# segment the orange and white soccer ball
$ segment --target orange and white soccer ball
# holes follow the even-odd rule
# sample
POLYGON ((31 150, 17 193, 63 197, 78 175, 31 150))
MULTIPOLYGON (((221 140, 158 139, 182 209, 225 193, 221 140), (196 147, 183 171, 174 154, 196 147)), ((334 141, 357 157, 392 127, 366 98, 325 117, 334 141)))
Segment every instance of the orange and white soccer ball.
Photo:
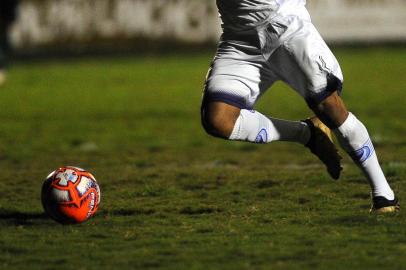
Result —
POLYGON ((86 170, 75 167, 68 166, 66 167, 62 167, 50 173, 43 184, 41 198, 43 207, 46 213, 52 218, 58 222, 64 224, 70 224, 81 223, 87 220, 95 214, 100 203, 101 195, 100 189, 94 176, 86 170))

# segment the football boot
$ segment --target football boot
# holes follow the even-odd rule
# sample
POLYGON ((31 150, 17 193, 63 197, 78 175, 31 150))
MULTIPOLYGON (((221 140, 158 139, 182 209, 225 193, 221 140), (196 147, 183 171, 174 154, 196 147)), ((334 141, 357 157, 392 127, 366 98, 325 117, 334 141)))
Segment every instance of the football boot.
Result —
POLYGON ((379 214, 384 213, 391 213, 396 212, 400 210, 400 206, 398 201, 396 197, 394 200, 389 200, 382 196, 376 196, 378 197, 373 197, 372 202, 372 206, 370 210, 371 213, 375 213, 379 214))
POLYGON ((342 170, 341 163, 342 158, 339 154, 337 149, 332 140, 331 130, 325 125, 315 116, 310 118, 303 121, 309 126, 311 134, 309 141, 305 146, 324 163, 330 176, 334 179, 338 179, 342 170))

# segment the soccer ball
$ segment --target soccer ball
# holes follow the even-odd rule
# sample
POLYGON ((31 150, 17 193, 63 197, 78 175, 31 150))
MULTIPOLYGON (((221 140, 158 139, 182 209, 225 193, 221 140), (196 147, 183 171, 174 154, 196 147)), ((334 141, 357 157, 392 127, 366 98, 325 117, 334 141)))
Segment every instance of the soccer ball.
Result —
POLYGON ((42 186, 41 198, 43 207, 45 211, 51 218, 60 223, 65 224, 70 224, 81 223, 87 220, 95 214, 99 205, 101 196, 100 189, 94 176, 83 169, 75 167, 68 166, 66 167, 62 167, 49 174, 42 186))

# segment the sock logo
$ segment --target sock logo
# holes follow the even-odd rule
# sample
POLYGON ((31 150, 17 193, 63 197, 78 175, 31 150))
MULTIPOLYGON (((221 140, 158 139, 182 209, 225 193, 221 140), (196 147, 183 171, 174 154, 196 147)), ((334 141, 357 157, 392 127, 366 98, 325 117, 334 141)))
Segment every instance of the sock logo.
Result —
POLYGON ((374 152, 374 148, 371 140, 369 138, 368 141, 359 149, 352 153, 351 157, 356 161, 358 161, 362 163, 366 161, 367 159, 371 157, 374 152))
POLYGON ((261 129, 256 138, 255 143, 262 144, 267 143, 268 137, 268 136, 267 132, 265 128, 261 129))

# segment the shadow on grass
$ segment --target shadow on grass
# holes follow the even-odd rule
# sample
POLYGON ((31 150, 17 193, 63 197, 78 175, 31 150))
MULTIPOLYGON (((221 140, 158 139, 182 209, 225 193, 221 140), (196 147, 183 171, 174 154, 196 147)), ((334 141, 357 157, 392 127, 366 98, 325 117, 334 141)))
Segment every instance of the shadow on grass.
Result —
POLYGON ((377 224, 376 220, 371 216, 365 215, 366 216, 359 215, 355 215, 353 216, 344 216, 336 218, 333 218, 331 221, 332 224, 340 226, 353 227, 373 226, 377 224))
POLYGON ((181 209, 179 213, 183 215, 197 215, 210 214, 219 213, 223 212, 223 210, 218 208, 206 207, 194 207, 196 208, 189 207, 185 207, 181 209))
POLYGON ((29 225, 33 224, 35 220, 48 220, 48 216, 45 213, 41 212, 42 213, 34 212, 23 212, 21 211, 8 209, 0 208, 0 224, 15 225, 29 225))
POLYGON ((279 186, 281 184, 277 181, 269 179, 265 179, 255 183, 255 187, 257 187, 259 189, 266 189, 271 188, 275 186, 279 186))
POLYGON ((155 214, 157 212, 153 209, 144 209, 141 208, 137 209, 116 209, 106 210, 100 211, 100 214, 107 216, 128 216, 151 215, 155 214))

